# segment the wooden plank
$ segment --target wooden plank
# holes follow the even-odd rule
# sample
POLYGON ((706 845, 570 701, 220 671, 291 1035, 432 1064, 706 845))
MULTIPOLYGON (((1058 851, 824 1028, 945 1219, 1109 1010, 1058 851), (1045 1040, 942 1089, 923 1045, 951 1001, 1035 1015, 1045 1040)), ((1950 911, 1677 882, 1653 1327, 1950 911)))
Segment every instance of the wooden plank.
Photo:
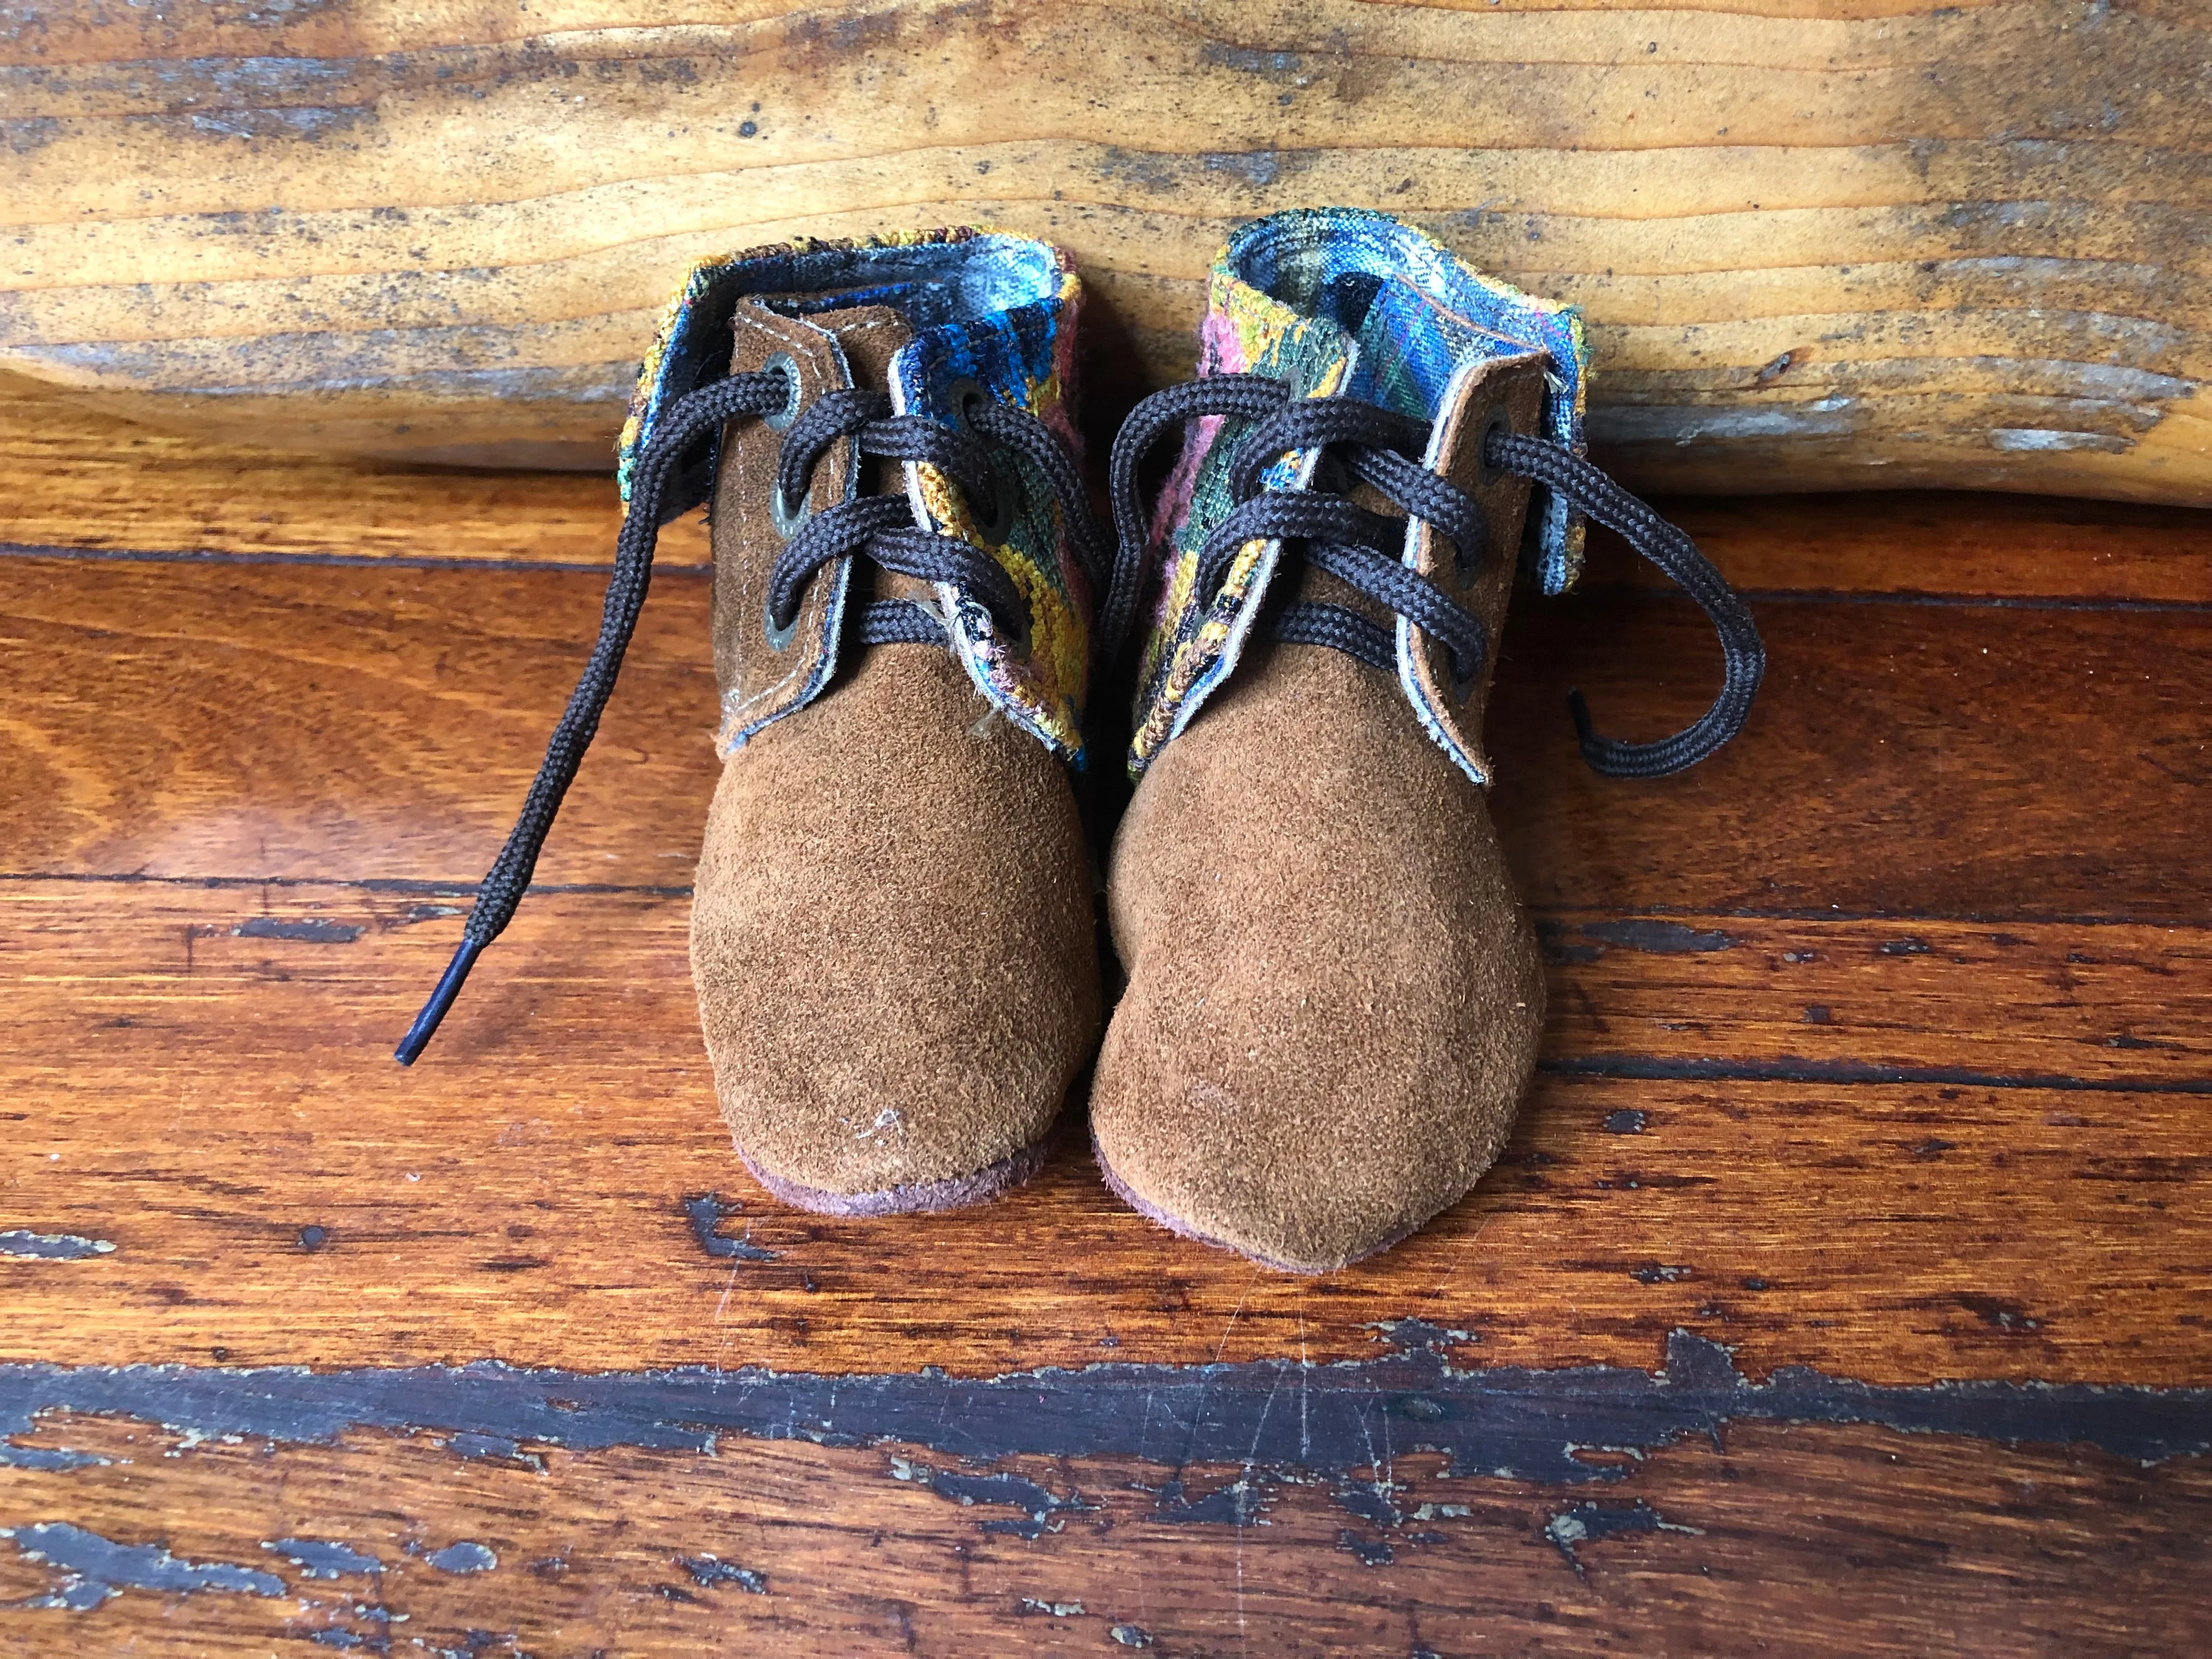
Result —
MULTIPOLYGON (((1712 647, 1680 602, 1619 588, 1521 609, 1505 635, 1494 802, 1536 908, 1553 986, 1543 1072, 1504 1163, 1437 1228, 1345 1275, 1292 1281, 1165 1236, 1105 1194, 1073 1121, 1041 1179, 985 1210, 890 1224, 794 1215, 750 1186, 715 1117, 684 964, 685 882, 712 768, 702 580, 664 581, 547 876, 422 1065, 402 1073, 387 1050, 439 964, 598 616, 597 571, 495 568, 501 517, 596 559, 518 479, 344 471, 271 495, 268 546, 191 445, 147 487, 171 526, 205 522, 253 562, 0 559, 0 972, 10 1024, 0 1073, 0 1649, 263 1653, 295 1645, 500 1653, 1156 1651, 1168 1653, 2186 1651, 2205 1620, 2212 1433, 2212 1169, 2200 1130, 2212 1024, 2212 925, 2202 851, 2206 618, 2187 515, 1893 498, 1887 517, 1811 503, 1715 506, 1699 533, 1752 569, 1776 666, 1753 727, 1712 768, 1649 788, 1583 776, 1559 705, 1572 683, 1617 729, 1691 713, 1712 647), (409 541, 422 490, 495 506, 448 551, 409 541), (1875 600, 1852 585, 1908 586, 1947 538, 1971 548, 1921 597, 1875 600)), ((109 551, 147 552, 114 497, 109 551)))
POLYGON ((711 1455, 625 1445, 469 1458, 438 1433, 438 1405, 422 1401, 417 1433, 191 1439, 148 1423, 54 1417, 34 1438, 107 1460, 59 1473, 0 1468, 0 1515, 40 1519, 0 1540, 0 1593, 33 1606, 0 1615, 25 1652, 82 1646, 247 1656, 307 1644, 489 1655, 754 1651, 793 1656, 1109 1652, 1286 1656, 1813 1651, 1872 1655, 2189 1652, 2201 1633, 2212 1473, 2203 1457, 2139 1462, 2082 1446, 2015 1445, 1873 1427, 1729 1425, 1725 1438, 1684 1437, 1620 1468, 1619 1480, 1556 1486, 1445 1469, 1435 1455, 1400 1455, 1353 1473, 1103 1455, 1005 1458, 984 1468, 908 1443, 847 1447, 722 1436, 711 1455), (94 1599, 113 1590, 93 1612, 36 1607, 33 1597, 94 1599), (200 1571, 155 1589, 162 1559, 200 1571))
POLYGON ((1953 8, 1836 0, 1770 9, 1590 4, 1562 9, 1321 0, 1294 9, 950 0, 896 5, 749 6, 707 23, 654 4, 492 3, 406 16, 363 0, 294 14, 155 21, 94 5, 64 6, 0 35, 0 82, 15 119, 0 346, 12 368, 207 431, 342 452, 600 463, 653 318, 692 259, 801 234, 841 235, 980 220, 1072 245, 1114 320, 1091 347, 1097 385, 1187 368, 1202 272, 1231 228, 1260 212, 1325 202, 1386 207, 1431 229, 1479 265, 1587 309, 1598 359, 1596 434, 1637 477, 1688 489, 1964 484, 2202 502, 2212 479, 2205 416, 2203 32, 2190 13, 2128 7, 2084 23, 2069 0, 1953 8))
MULTIPOLYGON (((1649 594, 1597 593, 1522 606, 1506 630, 1489 729, 1499 779, 1492 801, 1527 896, 1543 905, 1763 911, 1836 907, 1851 914, 2200 919, 2212 915, 2201 847, 2207 759, 2201 688, 2212 684, 2212 614, 1783 602, 1758 607, 1773 665, 1743 738, 1694 774, 1644 787, 1597 779, 1581 764, 1563 707, 1570 686, 1585 687, 1599 720, 1625 735, 1657 734, 1701 710, 1718 668, 1709 631, 1686 604, 1649 594)), ((19 695, 1 740, 0 841, 15 872, 474 881, 501 841, 597 626, 602 584, 591 572, 174 565, 17 558, 0 562, 0 659, 19 695)), ((687 883, 714 775, 704 580, 665 580, 648 605, 616 699, 540 867, 542 880, 668 886, 687 883)))
POLYGON ((2212 1075, 2212 939, 2199 926, 1913 921, 1674 915, 1664 918, 1551 910, 1536 917, 1553 976, 1545 1052, 1549 1063, 1589 1072, 1828 1080, 2032 1084, 2094 1090, 2173 1086, 2212 1075))
POLYGON ((1 973, 19 986, 0 1098, 13 1121, 0 1149, 0 1231, 91 1242, 66 1255, 0 1257, 0 1358, 70 1364, 404 1364, 488 1358, 591 1370, 708 1363, 833 1374, 939 1366, 964 1376, 1110 1360, 1175 1365, 1289 1354, 1331 1362, 1373 1353, 1378 1325, 1412 1317, 1468 1334, 1468 1364, 1649 1367, 1678 1327, 1730 1344, 1749 1375, 1796 1363, 1874 1382, 1972 1376, 2172 1385, 2202 1380, 2212 1358, 2212 1164, 2200 1134, 2212 958, 2203 932, 2022 925, 2006 937, 1959 926, 1910 939, 1862 924, 1554 919, 1554 1012, 1544 1074, 1500 1168, 1443 1222, 1373 1264, 1308 1282, 1170 1239, 1110 1198, 1073 1130, 1036 1184, 992 1207, 890 1224, 782 1212, 746 1180, 721 1131, 690 1006, 680 896, 545 894, 527 908, 428 1059, 403 1072, 388 1049, 450 947, 454 908, 417 893, 245 884, 10 883, 1 973), (1807 1005, 1830 1007, 1832 1024, 1802 1025, 1807 1005), (1688 950, 1725 927, 1741 944, 1688 950))
MULTIPOLYGON (((2051 501, 1996 494, 1871 491, 1851 495, 1662 498, 1656 505, 1685 530, 1732 582, 1747 592, 1966 597, 2009 600, 2070 599, 2202 605, 2212 604, 2212 514, 2112 502, 2051 501)), ((1591 587, 1621 582, 1664 590, 1668 580, 1602 530, 1595 532, 1585 583, 1591 587)))
POLYGON ((1595 593, 1522 606, 1506 627, 1487 728, 1498 769, 1492 804, 1527 898, 1540 904, 2000 917, 2187 918, 2205 915, 2212 872, 2200 854, 2209 744, 2195 712, 2212 677, 2207 614, 1773 599, 1754 605, 1771 660, 1759 702, 1741 738, 1696 771, 1638 789, 1591 774, 1561 739, 1565 689, 1585 688, 1597 724, 1614 737, 1656 738, 1701 714, 1719 681, 1717 653, 1705 621, 1678 599, 1595 593))
MULTIPOLYGON (((582 474, 467 471, 308 457, 173 433, 100 414, 35 383, 0 374, 0 462, 19 483, 0 503, 0 550, 54 549, 176 556, 209 554, 315 560, 382 558, 605 566, 610 563, 621 512, 612 478, 582 474)), ((656 562, 663 568, 702 567, 709 562, 702 514, 665 528, 656 562)))
MULTIPOLYGON (((0 374, 0 459, 21 486, 0 501, 0 550, 63 549, 119 553, 608 565, 621 515, 611 480, 558 473, 511 473, 331 460, 200 439, 102 416, 42 384, 0 374)), ((1843 496, 1676 497, 1659 503, 1743 589, 2212 604, 2212 516, 2185 509, 1977 494, 1882 491, 1843 496)), ((1666 580, 1599 531, 1586 583, 1663 586, 1666 580)), ((710 561, 702 514, 663 527, 656 563, 663 569, 703 567, 710 561)), ((1093 453, 1103 455, 1112 441, 1111 407, 1094 407, 1089 424, 1093 453)))
MULTIPOLYGON (((24 559, 0 562, 7 589, 6 672, 26 694, 9 718, 0 841, 19 868, 104 874, 396 877, 473 882, 504 834, 597 630, 605 580, 596 573, 185 565, 24 559)), ((660 583, 628 655, 618 695, 540 867, 541 880, 688 884, 716 765, 709 741, 717 707, 705 632, 707 583, 695 574, 660 583)))

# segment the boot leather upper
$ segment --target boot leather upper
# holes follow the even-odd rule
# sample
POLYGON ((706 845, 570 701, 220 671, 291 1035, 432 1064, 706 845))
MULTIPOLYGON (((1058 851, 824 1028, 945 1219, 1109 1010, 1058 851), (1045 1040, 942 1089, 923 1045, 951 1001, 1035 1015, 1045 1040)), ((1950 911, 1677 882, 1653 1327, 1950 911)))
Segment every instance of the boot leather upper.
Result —
MULTIPOLYGON (((1326 1272, 1389 1245, 1462 1196, 1501 1152, 1535 1061, 1545 1000, 1540 960, 1486 807, 1480 720, 1531 501, 1526 481, 1484 468, 1480 444, 1491 425, 1540 433, 1556 417, 1556 362, 1545 351, 1492 348, 1489 357, 1462 361, 1435 415, 1429 463, 1484 507, 1490 544, 1471 562, 1417 520, 1407 561, 1485 624, 1491 644, 1478 673, 1458 682, 1445 648, 1330 576, 1305 568, 1297 597, 1355 608, 1399 635, 1396 675, 1331 648, 1267 640, 1264 624, 1276 549, 1249 545, 1204 620, 1173 562, 1204 538, 1188 517, 1209 473, 1201 439, 1188 448, 1155 537, 1170 557, 1137 717, 1139 783, 1111 853, 1108 902, 1114 943, 1128 977, 1093 1078, 1092 1125, 1102 1165, 1118 1190, 1158 1220, 1281 1268, 1326 1272)), ((1206 344, 1217 370, 1269 372, 1307 395, 1330 395, 1346 383, 1343 345, 1309 324, 1255 330, 1237 319, 1269 303, 1224 288, 1218 270, 1206 344)), ((1291 457, 1270 475, 1279 488, 1304 482, 1291 457)))
MULTIPOLYGON (((780 1190, 805 1189, 819 1208, 930 1207, 890 1201, 898 1190, 945 1186, 946 1202, 963 1195, 959 1183, 1032 1147, 1046 1133, 1090 1051, 1101 1017, 1090 882, 1074 799, 1062 764, 1037 737, 1010 722, 950 651, 933 645, 845 647, 845 660, 810 702, 799 691, 819 670, 827 607, 877 598, 932 599, 930 586, 856 561, 816 574, 791 636, 779 647, 764 612, 767 575, 784 541, 769 513, 779 434, 760 422, 733 422, 726 438, 713 522, 714 651, 726 732, 750 730, 727 754, 698 864, 692 928, 693 969, 723 1112, 741 1153, 780 1190)), ((803 402, 830 386, 878 387, 909 330, 896 310, 862 305, 796 319, 748 301, 736 307, 734 371, 753 370, 780 353, 798 365, 803 402)), ((897 476, 867 477, 841 444, 816 468, 815 502, 827 507, 856 489, 899 488, 897 476)))

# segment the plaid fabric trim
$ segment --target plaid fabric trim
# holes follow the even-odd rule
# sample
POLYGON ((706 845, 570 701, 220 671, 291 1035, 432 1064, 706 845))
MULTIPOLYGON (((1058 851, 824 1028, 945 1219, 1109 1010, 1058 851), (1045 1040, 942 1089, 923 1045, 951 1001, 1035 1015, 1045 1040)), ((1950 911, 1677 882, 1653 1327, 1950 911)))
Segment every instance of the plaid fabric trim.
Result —
MULTIPOLYGON (((963 378, 1049 422, 1073 447, 1077 435, 1069 415, 1079 285, 1070 255, 1045 243, 963 227, 844 243, 804 239, 702 262, 693 268, 669 306, 644 364, 618 447, 618 478, 626 501, 635 458, 663 412, 676 399, 727 371, 730 312, 745 294, 819 295, 818 309, 853 304, 887 304, 898 308, 915 333, 891 367, 893 401, 903 413, 946 415, 951 385, 963 378)), ((954 652, 986 696, 1012 720, 1063 754, 1080 754, 1092 594, 1074 562, 1056 504, 1044 484, 1018 466, 1024 498, 1006 543, 993 546, 980 538, 957 489, 932 466, 911 467, 917 497, 933 529, 966 539, 995 556, 1030 599, 1034 619, 1028 649, 1017 653, 992 632, 987 614, 942 587, 954 652)))

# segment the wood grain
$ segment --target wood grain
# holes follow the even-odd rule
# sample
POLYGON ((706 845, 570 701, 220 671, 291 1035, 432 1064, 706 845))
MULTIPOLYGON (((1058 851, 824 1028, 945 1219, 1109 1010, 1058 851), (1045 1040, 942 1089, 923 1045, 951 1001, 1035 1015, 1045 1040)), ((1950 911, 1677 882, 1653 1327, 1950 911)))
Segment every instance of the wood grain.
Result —
POLYGON ((434 1055, 403 1072, 388 1050, 449 951, 459 905, 415 893, 246 884, 19 882, 5 886, 0 970, 17 981, 0 1227, 113 1244, 79 1261, 0 1260, 10 1316, 0 1358, 76 1363, 402 1364, 485 1358, 590 1370, 702 1363, 840 1373, 908 1361, 981 1376, 1039 1364, 1192 1364, 1286 1353, 1330 1362, 1373 1352, 1377 1324, 1409 1316, 1470 1334, 1470 1364, 1648 1365, 1678 1326, 1728 1342, 1752 1375, 1793 1363, 1885 1382, 1966 1376, 2185 1384, 2212 1366, 2212 1158, 2202 1139, 2212 957, 2203 930, 2052 926, 1905 931, 1864 924, 1550 917, 1554 1008, 1541 1079, 1501 1166, 1451 1217, 1373 1264, 1308 1282, 1172 1241, 1105 1193, 1074 1126, 1042 1178, 1002 1205, 893 1226, 786 1212, 751 1186, 721 1131, 690 1002, 681 896, 540 894, 482 969, 434 1055), (775 1259, 716 1257, 685 1203, 710 1192, 730 1207, 722 1230, 775 1259))
POLYGON ((11 118, 0 350, 9 366, 147 418, 308 449, 599 466, 659 307, 692 259, 799 233, 839 235, 979 219, 1073 246, 1102 305, 1090 349, 1092 383, 1109 402, 1188 367, 1200 278, 1234 223, 1286 205, 1384 206, 1431 229, 1479 265, 1587 310, 1600 364, 1595 434, 1639 482, 1698 490, 1950 484, 2203 502, 2212 478, 2203 403, 2206 30, 2194 9, 2032 1, 1961 7, 1832 0, 1771 8, 1310 3, 1287 6, 1004 0, 736 8, 709 21, 646 0, 405 7, 348 0, 286 11, 42 9, 0 31, 0 74, 11 118))
MULTIPOLYGON (((2063 501, 1996 494, 1869 491, 1862 494, 1661 498, 1654 505, 1683 528, 1737 586, 1754 593, 1798 592, 2031 600, 2060 599, 2199 605, 2212 605, 2212 513, 2099 501, 2063 501)), ((1602 529, 1593 531, 1585 583, 1668 587, 1667 580, 1602 529)))
MULTIPOLYGON (((364 559, 607 566, 621 514, 612 481, 593 476, 422 468, 370 460, 327 461, 252 446, 226 445, 99 415, 54 387, 0 374, 0 464, 39 484, 0 499, 0 549, 359 561, 364 559)), ((2185 509, 1969 493, 1870 491, 1848 495, 1662 498, 1659 504, 1745 590, 2212 604, 2212 515, 2185 509)), ((1665 586, 1665 580, 1598 529, 1585 582, 1665 586)), ((662 528, 656 563, 663 570, 704 568, 709 562, 703 515, 695 514, 662 528)), ((1097 454, 1111 446, 1111 421, 1093 409, 1090 437, 1097 454)))
MULTIPOLYGON (((1675 504, 1754 599, 1774 665, 1752 727, 1717 763, 1656 787, 1600 783, 1579 768, 1560 702, 1581 684, 1606 725, 1640 735, 1692 713, 1717 670, 1696 618, 1602 546, 1586 594, 1516 611, 1491 732, 1504 776, 1492 799, 1537 917, 1553 991, 1540 1074, 1505 1161, 1437 1227, 1348 1273, 1293 1281, 1170 1237, 1109 1198, 1083 1148, 1079 1109, 1040 1179, 985 1210, 893 1224, 795 1215, 751 1187, 715 1115, 684 963, 689 872, 714 767, 699 550, 678 548, 536 891, 422 1064, 403 1073, 387 1052, 445 954, 595 623, 613 505, 606 480, 315 462, 122 429, 36 393, 0 402, 0 449, 21 479, 0 520, 0 1652, 920 1653, 1465 1656, 1484 1652, 2122 1654, 2190 1651, 2211 1609, 2212 1160, 2203 1134, 2212 1010, 2204 516, 2168 509, 1916 495, 1675 504)), ((281 28, 329 43, 342 8, 185 15, 175 40, 232 52, 281 28)))
MULTIPOLYGON (((2196 610, 2027 609, 1773 600, 1757 605, 1772 666, 1746 736, 1695 774, 1638 788, 1598 778, 1582 765, 1563 707, 1569 687, 1585 688, 1598 720, 1622 735, 1658 735, 1700 711, 1719 675, 1710 631, 1687 604, 1654 593, 1599 592, 1518 608, 1505 631, 1490 728, 1499 780, 1492 800, 1525 893, 1538 903, 1707 910, 1839 906, 1850 914, 2199 919, 2212 914, 2202 790, 2212 770, 2200 690, 2212 674, 2212 615, 2196 610)), ((1 670, 21 689, 0 726, 0 842, 9 872, 475 882, 503 837, 597 627, 603 583, 593 572, 219 565, 15 559, 0 561, 1 670)), ((545 882, 685 885, 715 774, 706 583, 695 574, 663 581, 647 609, 615 700, 539 868, 545 882)))
MULTIPOLYGON (((561 472, 454 471, 363 459, 326 459, 170 432, 104 416, 40 384, 0 374, 0 462, 13 477, 38 482, 0 498, 0 550, 52 550, 179 556, 205 555, 353 562, 367 559, 602 566, 610 564, 622 512, 612 478, 561 472)), ((664 528, 656 560, 661 568, 704 568, 709 562, 703 515, 696 514, 664 528)))
MULTIPOLYGON (((640 1449, 533 1449, 529 1460, 464 1459, 428 1435, 348 1434, 330 1445, 192 1443, 150 1425, 62 1417, 42 1425, 40 1442, 92 1450, 109 1462, 57 1474, 0 1468, 0 1514, 56 1517, 112 1542, 158 1547, 179 1561, 258 1575, 256 1589, 159 1592, 124 1582, 98 1611, 1 1613, 31 1652, 63 1652, 88 1640, 192 1654, 256 1656, 319 1643, 488 1655, 760 1651, 791 1655, 1157 1652, 1169 1656, 1535 1653, 1972 1655, 2183 1653, 2196 1644, 2212 1525, 2212 1475, 2201 1458, 2144 1467, 2079 1447, 2010 1446, 1861 1427, 1734 1426, 1723 1445, 1687 1439, 1628 1467, 1621 1480, 1564 1488, 1447 1474, 1432 1456, 1405 1455, 1348 1480, 1285 1480, 1275 1470, 1091 1457, 1006 1459, 988 1474, 915 1449, 725 1440, 713 1457, 640 1449), (283 1553, 295 1540, 343 1546, 354 1570, 312 1578, 283 1553)), ((0 1595, 52 1595, 68 1576, 26 1559, 0 1540, 0 1595)))

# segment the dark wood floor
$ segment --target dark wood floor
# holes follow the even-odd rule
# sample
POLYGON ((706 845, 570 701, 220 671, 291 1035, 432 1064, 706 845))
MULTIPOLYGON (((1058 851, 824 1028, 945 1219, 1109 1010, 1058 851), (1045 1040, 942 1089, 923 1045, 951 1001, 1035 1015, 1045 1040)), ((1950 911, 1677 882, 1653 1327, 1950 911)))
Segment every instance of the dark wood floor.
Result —
POLYGON ((1887 495, 1675 504, 1758 612, 1773 665, 1745 737, 1697 773, 1651 786, 1603 782, 1582 769, 1563 707, 1573 684, 1625 735, 1655 735, 1703 703, 1718 665, 1696 615, 1602 549, 1588 592, 1516 611, 1492 718, 1496 811, 1553 963, 1543 1072, 1503 1164, 1445 1220, 1382 1260, 1316 1282, 1284 1279, 1164 1236, 1104 1192, 1076 1127, 1036 1183, 988 1209, 904 1222, 831 1220, 782 1211, 744 1176, 719 1127, 684 968, 687 883, 714 769, 702 538, 678 532, 617 699, 520 917, 422 1066, 388 1060, 523 789, 594 627, 615 509, 608 480, 377 471, 216 449, 88 421, 18 390, 0 403, 0 1653, 983 1654, 2180 1653, 2202 1647, 2212 1595, 2212 514, 2027 499, 1887 495))

